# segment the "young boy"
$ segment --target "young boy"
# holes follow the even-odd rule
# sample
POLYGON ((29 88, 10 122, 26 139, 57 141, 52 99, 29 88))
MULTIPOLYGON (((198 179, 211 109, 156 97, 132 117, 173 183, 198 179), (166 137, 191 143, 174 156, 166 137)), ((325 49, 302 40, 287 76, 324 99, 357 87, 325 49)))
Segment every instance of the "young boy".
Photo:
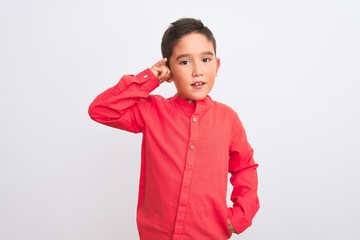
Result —
POLYGON ((230 239, 232 233, 240 233, 250 226, 253 218, 259 208, 257 193, 257 165, 253 159, 253 151, 247 140, 244 129, 236 113, 226 105, 213 101, 208 95, 212 88, 220 65, 220 60, 216 56, 216 42, 210 30, 199 20, 184 17, 171 24, 163 36, 161 46, 163 59, 137 75, 124 75, 118 84, 99 95, 89 107, 89 114, 93 120, 106 125, 135 133, 143 132, 141 166, 137 213, 137 222, 140 239, 145 240, 179 239, 212 240, 230 239), (174 81, 178 94, 168 99, 150 93, 162 83, 174 81), (226 198, 227 193, 228 173, 231 173, 230 181, 233 186, 231 197, 234 206, 228 208, 226 198))

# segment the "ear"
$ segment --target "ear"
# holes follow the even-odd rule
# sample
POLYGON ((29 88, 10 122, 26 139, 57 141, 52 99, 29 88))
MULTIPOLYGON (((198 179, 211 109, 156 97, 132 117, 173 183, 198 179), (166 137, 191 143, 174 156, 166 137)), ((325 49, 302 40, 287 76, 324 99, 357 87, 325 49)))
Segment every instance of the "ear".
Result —
POLYGON ((217 75, 217 74, 221 64, 220 58, 216 57, 216 77, 217 75))

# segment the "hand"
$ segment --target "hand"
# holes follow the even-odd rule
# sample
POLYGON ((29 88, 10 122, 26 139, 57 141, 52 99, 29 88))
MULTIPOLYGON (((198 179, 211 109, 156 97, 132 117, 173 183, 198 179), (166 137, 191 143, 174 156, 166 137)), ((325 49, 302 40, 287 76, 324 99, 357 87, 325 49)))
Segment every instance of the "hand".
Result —
POLYGON ((169 69, 165 63, 167 62, 167 58, 164 58, 153 65, 150 69, 158 79, 161 82, 159 83, 163 83, 164 81, 168 82, 172 82, 172 78, 170 69, 169 69))
POLYGON ((228 230, 231 234, 232 233, 238 234, 236 230, 228 218, 228 230))

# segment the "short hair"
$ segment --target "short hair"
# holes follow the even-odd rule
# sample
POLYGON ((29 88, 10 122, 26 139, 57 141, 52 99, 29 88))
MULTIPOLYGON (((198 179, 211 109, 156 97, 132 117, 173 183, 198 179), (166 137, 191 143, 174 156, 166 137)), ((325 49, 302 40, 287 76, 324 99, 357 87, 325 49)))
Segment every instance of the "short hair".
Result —
POLYGON ((169 68, 170 62, 170 56, 172 55, 174 47, 179 41, 183 37, 189 34, 194 33, 198 33, 204 35, 208 40, 212 42, 214 48, 214 52, 216 56, 216 41, 210 29, 203 24, 200 19, 188 18, 181 18, 171 24, 165 32, 162 38, 161 47, 162 54, 163 58, 167 58, 168 60, 166 63, 169 68))

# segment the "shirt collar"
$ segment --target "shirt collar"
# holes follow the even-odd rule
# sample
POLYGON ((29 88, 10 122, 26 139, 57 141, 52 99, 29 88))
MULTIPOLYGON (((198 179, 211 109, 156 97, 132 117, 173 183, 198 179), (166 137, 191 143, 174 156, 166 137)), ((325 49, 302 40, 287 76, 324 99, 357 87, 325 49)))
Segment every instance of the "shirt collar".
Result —
POLYGON ((201 100, 192 100, 184 98, 179 97, 178 94, 174 94, 176 95, 173 98, 174 102, 182 106, 192 106, 196 107, 196 112, 200 111, 207 108, 211 105, 213 101, 210 96, 208 96, 205 98, 201 100))

